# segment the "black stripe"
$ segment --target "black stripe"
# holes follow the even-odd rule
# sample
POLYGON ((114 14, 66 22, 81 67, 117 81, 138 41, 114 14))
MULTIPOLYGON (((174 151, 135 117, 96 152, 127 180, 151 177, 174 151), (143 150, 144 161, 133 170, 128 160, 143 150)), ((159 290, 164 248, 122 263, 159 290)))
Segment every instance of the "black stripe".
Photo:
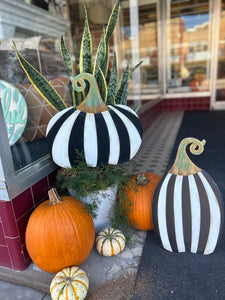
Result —
POLYGON ((189 185, 188 176, 183 176, 182 191, 182 212, 183 226, 184 238, 185 246, 186 250, 191 250, 192 230, 192 218, 191 209, 190 194, 190 190, 189 185))
POLYGON ((77 117, 73 125, 69 139, 68 147, 69 159, 71 166, 76 166, 76 160, 78 159, 78 153, 82 154, 84 151, 84 125, 86 114, 86 113, 81 111, 77 117), (78 152, 77 154, 76 150, 78 150, 78 152))
POLYGON ((76 109, 77 108, 73 107, 62 115, 53 125, 49 131, 47 135, 47 142, 50 149, 50 151, 52 151, 52 147, 55 137, 60 129, 62 125, 68 117, 76 111, 76 109))
POLYGON ((162 185, 167 174, 166 175, 162 177, 162 178, 158 184, 155 190, 153 198, 152 207, 152 212, 153 224, 154 232, 159 240, 160 240, 159 226, 158 221, 158 205, 159 195, 162 185))
POLYGON ((120 118, 113 110, 109 109, 109 112, 113 120, 116 127, 119 138, 120 153, 119 157, 118 164, 123 163, 124 163, 130 160, 130 141, 128 132, 126 127, 120 118))
POLYGON ((102 114, 103 113, 96 113, 94 114, 95 118, 96 128, 97 133, 98 153, 97 165, 106 164, 108 164, 110 149, 109 133, 108 132, 107 125, 102 114))
POLYGON ((208 197, 203 184, 198 174, 199 173, 197 173, 193 175, 197 186, 199 195, 200 203, 200 214, 201 218, 200 223, 200 231, 198 247, 198 252, 204 252, 207 242, 209 233, 210 223, 210 210, 208 201, 208 197))
POLYGON ((216 197, 220 210, 221 218, 221 222, 219 234, 218 239, 218 244, 221 240, 221 238, 223 233, 224 215, 224 207, 223 198, 221 193, 217 185, 213 179, 208 173, 203 170, 202 169, 202 173, 205 177, 212 189, 216 197))
POLYGON ((174 216, 174 191, 175 181, 177 176, 176 175, 172 175, 169 180, 168 182, 166 194, 166 222, 167 226, 168 236, 170 242, 171 248, 174 250, 172 251, 177 251, 178 249, 176 239, 175 229, 174 216))
POLYGON ((134 125, 139 133, 141 138, 142 138, 142 136, 143 132, 141 123, 139 118, 129 111, 116 105, 113 105, 111 106, 118 110, 128 118, 134 125))

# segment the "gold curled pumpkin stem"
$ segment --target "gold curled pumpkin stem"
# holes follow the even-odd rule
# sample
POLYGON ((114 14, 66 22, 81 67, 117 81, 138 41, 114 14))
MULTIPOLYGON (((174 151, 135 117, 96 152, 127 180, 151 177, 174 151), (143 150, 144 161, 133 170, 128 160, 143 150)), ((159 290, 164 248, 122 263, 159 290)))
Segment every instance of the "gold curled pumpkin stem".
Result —
POLYGON ((187 145, 191 144, 190 147, 190 152, 195 155, 197 155, 201 154, 204 150, 204 146, 206 142, 205 139, 201 141, 195 138, 185 138, 180 142, 177 153, 175 161, 172 167, 168 172, 172 174, 185 176, 186 175, 191 175, 197 173, 201 171, 201 169, 194 164, 187 155, 186 150, 187 145))
POLYGON ((83 101, 77 108, 78 109, 85 112, 93 113, 102 112, 108 110, 107 106, 106 106, 101 97, 95 77, 91 74, 87 73, 82 73, 73 78, 71 78, 73 88, 78 92, 83 92, 86 86, 85 80, 88 81, 89 85, 89 89, 88 93, 83 101))

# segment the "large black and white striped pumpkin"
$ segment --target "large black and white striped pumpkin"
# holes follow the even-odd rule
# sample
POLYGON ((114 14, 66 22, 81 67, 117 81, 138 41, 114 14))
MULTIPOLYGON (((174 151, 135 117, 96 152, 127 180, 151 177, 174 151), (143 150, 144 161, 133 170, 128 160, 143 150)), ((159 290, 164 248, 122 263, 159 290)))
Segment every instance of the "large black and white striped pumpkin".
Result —
POLYGON ((204 151, 205 140, 201 141, 193 138, 187 138, 182 140, 179 146, 176 159, 174 164, 167 174, 163 177, 156 190, 153 201, 153 223, 155 231, 163 246, 166 250, 182 252, 189 251, 193 253, 197 253, 209 254, 213 252, 221 237, 224 218, 223 201, 221 194, 215 182, 205 171, 198 168, 188 157, 186 151, 186 146, 191 143, 190 150, 192 154, 200 154, 204 151))
POLYGON ((142 142, 142 127, 138 116, 131 108, 125 105, 112 105, 106 106, 102 100, 100 95, 94 77, 90 74, 84 73, 77 76, 75 83, 79 82, 83 89, 83 79, 88 80, 90 87, 88 95, 82 103, 77 107, 70 107, 57 113, 50 121, 47 127, 47 139, 50 146, 52 157, 55 163, 64 168, 73 166, 74 162, 77 158, 77 151, 84 154, 87 165, 95 167, 101 164, 111 164, 115 165, 127 162, 133 158, 137 152, 142 142))

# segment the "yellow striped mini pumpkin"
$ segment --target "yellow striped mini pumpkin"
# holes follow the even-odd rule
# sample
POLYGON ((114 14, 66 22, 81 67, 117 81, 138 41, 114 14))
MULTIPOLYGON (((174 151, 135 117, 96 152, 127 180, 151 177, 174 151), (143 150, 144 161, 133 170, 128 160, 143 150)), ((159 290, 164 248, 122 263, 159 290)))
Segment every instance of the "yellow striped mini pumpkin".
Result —
POLYGON ((120 230, 112 228, 106 228, 101 231, 98 234, 96 238, 96 248, 99 254, 103 255, 104 256, 112 256, 116 255, 122 251, 124 249, 126 240, 124 235, 120 230))
POLYGON ((85 299, 86 296, 88 291, 89 285, 89 281, 87 276, 85 272, 81 269, 77 267, 68 267, 57 273, 53 279, 50 285, 50 291, 52 300, 80 300, 85 299))

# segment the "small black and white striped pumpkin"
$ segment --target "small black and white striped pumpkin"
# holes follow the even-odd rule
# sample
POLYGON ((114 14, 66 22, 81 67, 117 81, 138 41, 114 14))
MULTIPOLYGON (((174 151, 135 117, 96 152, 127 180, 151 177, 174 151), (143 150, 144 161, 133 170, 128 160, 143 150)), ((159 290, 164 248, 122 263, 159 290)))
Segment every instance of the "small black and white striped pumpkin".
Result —
POLYGON ((186 252, 209 254, 213 252, 221 237, 224 219, 223 200, 217 185, 214 181, 205 171, 198 168, 189 158, 186 153, 186 146, 191 143, 190 150, 192 154, 200 154, 204 151, 205 140, 201 141, 194 138, 187 138, 182 140, 179 146, 176 159, 174 164, 167 174, 163 177, 155 192, 153 202, 153 223, 155 231, 163 246, 167 250, 171 251, 186 252))
POLYGON ((96 238, 96 248, 98 253, 102 255, 107 257, 116 255, 120 253, 124 248, 125 247, 126 239, 124 235, 120 230, 112 228, 105 228, 99 232, 96 238))
POLYGON ((51 282, 50 287, 51 299, 54 300, 65 300, 74 299, 81 300, 85 299, 89 288, 89 280, 85 272, 81 269, 77 267, 74 266, 72 267, 65 268, 56 274, 51 282))
POLYGON ((48 124, 46 133, 48 142, 50 146, 52 157, 55 163, 63 168, 72 167, 77 159, 77 149, 79 153, 83 153, 88 166, 95 167, 101 164, 110 164, 115 165, 127 162, 135 156, 142 142, 142 127, 138 116, 131 108, 125 105, 112 105, 106 106, 102 100, 100 95, 94 77, 90 74, 84 73, 77 76, 74 85, 75 88, 78 81, 82 87, 83 79, 89 80, 90 89, 88 94, 84 101, 77 107, 70 107, 55 114, 48 124))

